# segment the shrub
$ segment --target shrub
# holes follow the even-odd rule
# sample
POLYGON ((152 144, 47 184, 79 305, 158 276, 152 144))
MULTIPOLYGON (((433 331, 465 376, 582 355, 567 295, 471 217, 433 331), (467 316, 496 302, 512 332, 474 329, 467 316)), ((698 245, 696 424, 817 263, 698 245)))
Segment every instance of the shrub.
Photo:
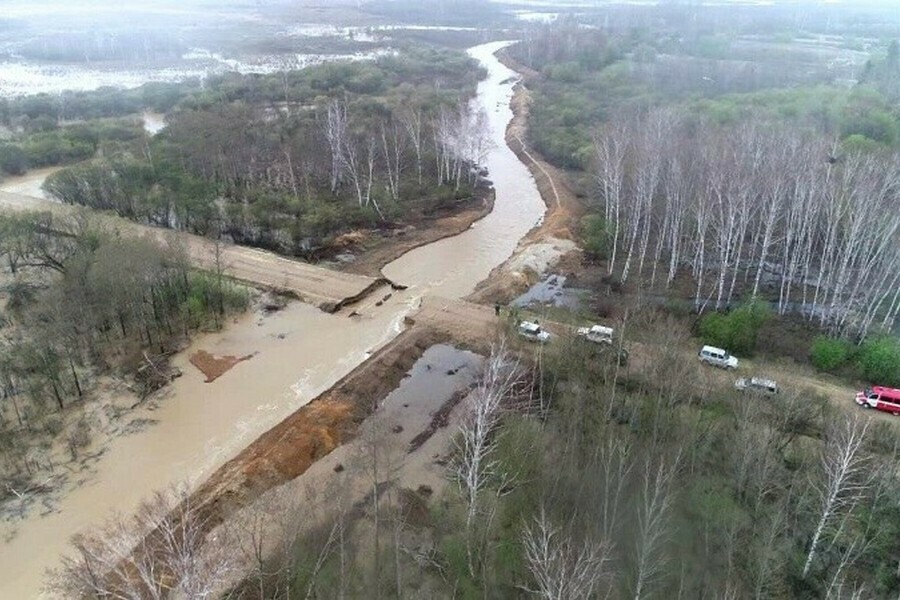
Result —
POLYGON ((705 343, 724 348, 736 354, 749 355, 753 353, 756 347, 758 332, 770 316, 770 308, 765 304, 758 301, 751 301, 727 314, 715 313, 705 316, 700 323, 700 333, 705 343))
POLYGON ((583 248, 589 254, 600 259, 604 259, 608 257, 610 244, 610 236, 605 219, 599 215, 594 214, 585 216, 581 222, 582 228, 583 248))
POLYGON ((19 146, 10 144, 0 146, 0 170, 11 175, 20 175, 25 173, 28 167, 28 162, 26 154, 19 146))
POLYGON ((900 339, 892 337, 881 337, 865 341, 859 350, 856 361, 863 376, 870 382, 885 386, 900 387, 900 339))
POLYGON ((810 359, 815 368, 824 372, 833 372, 841 367, 850 359, 852 352, 852 347, 848 341, 819 336, 813 342, 810 352, 810 359))

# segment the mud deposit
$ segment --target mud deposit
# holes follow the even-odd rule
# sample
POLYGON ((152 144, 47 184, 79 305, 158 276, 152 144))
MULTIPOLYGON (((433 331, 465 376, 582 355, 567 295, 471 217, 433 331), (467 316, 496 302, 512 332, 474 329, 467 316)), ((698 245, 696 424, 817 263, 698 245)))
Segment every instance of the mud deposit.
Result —
POLYGON ((211 383, 226 373, 239 363, 251 359, 254 355, 250 354, 239 357, 229 355, 217 357, 204 350, 199 350, 192 355, 189 362, 193 365, 206 376, 205 383, 211 383))
MULTIPOLYGON (((391 465, 392 481, 387 484, 411 498, 417 494, 413 490, 439 491, 447 484, 446 469, 441 463, 455 429, 450 425, 462 408, 459 404, 473 386, 484 363, 483 356, 444 344, 428 345, 437 338, 422 331, 405 333, 345 381, 274 430, 266 448, 260 446, 255 457, 250 448, 219 472, 236 477, 226 486, 224 480, 214 487, 212 480, 203 490, 217 522, 226 516, 229 525, 211 533, 216 537, 229 531, 246 531, 249 525, 264 522, 273 530, 266 537, 273 546, 280 533, 278 521, 287 517, 302 530, 311 529, 333 517, 337 511, 363 506, 372 489, 370 448, 375 444, 385 465, 391 465), (325 413, 354 415, 338 431, 325 426, 317 439, 304 442, 302 455, 292 444, 298 428, 307 428, 325 413), (374 386, 370 380, 376 373, 386 380, 374 386), (357 419, 378 409, 361 424, 357 419), (363 403, 358 394, 371 393, 363 403), (310 460, 309 455, 321 456, 320 460, 310 460), (358 396, 354 402, 347 393, 358 396)), ((236 562, 242 564, 252 557, 235 555, 236 562)))
POLYGON ((237 508, 248 505, 266 491, 298 477, 320 459, 357 436, 361 423, 375 411, 400 406, 406 415, 391 427, 405 433, 412 443, 416 435, 427 430, 434 414, 459 390, 461 381, 474 382, 475 370, 471 352, 464 355, 442 346, 427 354, 428 349, 447 340, 448 335, 423 328, 415 328, 405 332, 322 395, 271 429, 210 477, 197 492, 195 505, 202 508, 214 522, 220 522, 237 508), (442 393, 443 382, 455 382, 446 393, 442 393), (404 421, 415 418, 416 425, 404 421))

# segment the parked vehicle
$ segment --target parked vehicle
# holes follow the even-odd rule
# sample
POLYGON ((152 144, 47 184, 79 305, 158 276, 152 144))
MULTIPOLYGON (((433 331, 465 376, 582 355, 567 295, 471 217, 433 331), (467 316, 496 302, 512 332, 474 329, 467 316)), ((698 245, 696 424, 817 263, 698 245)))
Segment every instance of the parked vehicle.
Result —
POLYGON ((713 366, 728 369, 736 369, 738 365, 738 359, 727 352, 726 350, 707 345, 702 347, 698 355, 701 361, 713 366))
POLYGON ((576 334, 591 342, 599 344, 612 344, 614 331, 613 328, 597 325, 593 325, 590 327, 581 327, 577 329, 576 334))
POLYGON ((855 399, 856 403, 864 408, 874 408, 881 411, 888 412, 896 416, 900 416, 900 389, 890 388, 879 386, 874 386, 858 393, 855 399))
POLYGON ((768 396, 777 394, 779 390, 777 383, 773 380, 755 377, 749 378, 738 378, 735 383, 735 388, 741 391, 752 392, 768 396))
POLYGON ((540 343, 545 343, 550 340, 551 336, 549 332, 543 330, 537 322, 523 321, 519 323, 518 330, 519 335, 530 341, 534 341, 540 343))

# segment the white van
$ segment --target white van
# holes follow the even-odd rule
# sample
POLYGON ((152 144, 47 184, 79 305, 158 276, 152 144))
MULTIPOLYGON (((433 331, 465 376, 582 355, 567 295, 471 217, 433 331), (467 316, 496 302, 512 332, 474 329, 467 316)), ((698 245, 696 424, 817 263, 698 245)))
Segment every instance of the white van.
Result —
POLYGON ((519 323, 518 330, 519 335, 530 341, 534 341, 540 343, 547 343, 550 339, 550 333, 542 329, 537 322, 523 321, 519 323))
POLYGON ((589 327, 581 327, 576 330, 577 335, 591 342, 599 344, 613 344, 613 339, 614 331, 612 328, 599 325, 593 325, 589 327))
POLYGON ((735 388, 740 391, 760 394, 765 395, 774 395, 779 393, 779 389, 777 383, 773 380, 757 377, 740 378, 735 381, 735 388))
POLYGON ((736 369, 738 365, 738 359, 730 354, 725 350, 711 346, 703 346, 698 354, 699 360, 713 366, 728 369, 736 369))

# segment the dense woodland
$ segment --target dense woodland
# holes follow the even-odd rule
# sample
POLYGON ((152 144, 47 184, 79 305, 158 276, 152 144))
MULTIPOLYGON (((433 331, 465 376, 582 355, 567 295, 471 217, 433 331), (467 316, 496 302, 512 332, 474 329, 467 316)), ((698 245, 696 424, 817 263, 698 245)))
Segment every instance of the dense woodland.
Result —
POLYGON ((64 203, 111 211, 136 221, 208 235, 227 235, 236 242, 301 256, 321 245, 328 236, 355 228, 379 226, 423 215, 470 197, 477 180, 475 169, 487 150, 479 114, 472 113, 467 102, 479 77, 478 68, 461 53, 423 50, 415 53, 381 58, 374 62, 328 64, 273 76, 224 76, 208 83, 205 89, 186 98, 168 118, 167 130, 152 140, 144 140, 131 149, 67 169, 49 177, 44 188, 64 203))
POLYGON ((900 81, 897 42, 850 73, 860 78, 855 85, 843 84, 846 68, 832 69, 808 55, 802 44, 746 47, 755 36, 710 32, 672 39, 662 34, 653 43, 647 35, 618 35, 615 30, 584 30, 565 22, 540 31, 512 50, 513 57, 541 73, 533 82, 536 92, 530 136, 536 147, 557 164, 584 174, 584 190, 597 212, 585 220, 586 243, 614 279, 670 296, 673 283, 692 290, 695 310, 720 310, 757 295, 772 303, 779 314, 801 313, 830 333, 858 340, 892 327, 900 305, 895 274, 900 272, 900 237, 896 217, 900 199, 896 169, 900 116, 892 104, 894 82, 900 81))

